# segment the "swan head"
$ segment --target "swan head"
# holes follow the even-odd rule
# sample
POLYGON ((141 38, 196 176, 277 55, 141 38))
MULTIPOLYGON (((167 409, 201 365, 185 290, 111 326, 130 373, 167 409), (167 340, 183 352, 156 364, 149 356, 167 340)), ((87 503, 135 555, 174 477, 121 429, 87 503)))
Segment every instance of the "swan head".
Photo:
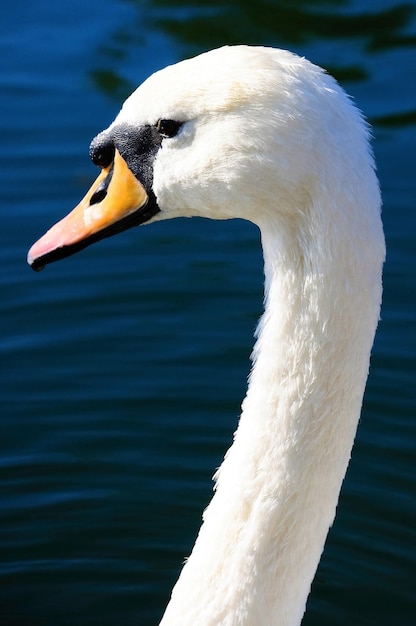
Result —
POLYGON ((46 264, 72 254, 98 240, 136 225, 179 216, 203 216, 215 219, 244 218, 261 226, 273 215, 288 223, 296 222, 296 215, 304 214, 314 195, 343 187, 346 182, 349 188, 360 186, 360 179, 373 165, 368 146, 367 130, 358 112, 335 81, 320 68, 287 51, 260 47, 237 46, 220 48, 168 67, 150 76, 125 102, 114 122, 91 142, 90 155, 94 163, 101 168, 101 173, 79 205, 32 246, 27 260, 34 269, 41 269, 46 264))

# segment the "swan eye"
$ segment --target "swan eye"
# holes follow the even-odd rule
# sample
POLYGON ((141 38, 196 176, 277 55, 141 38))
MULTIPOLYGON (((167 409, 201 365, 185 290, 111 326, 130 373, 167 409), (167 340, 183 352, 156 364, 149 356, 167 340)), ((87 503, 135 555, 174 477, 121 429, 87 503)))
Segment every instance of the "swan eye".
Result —
POLYGON ((178 122, 174 120, 166 119, 159 119, 156 124, 156 128, 159 133, 162 137, 166 137, 170 138, 175 136, 178 132, 183 124, 183 122, 178 122))

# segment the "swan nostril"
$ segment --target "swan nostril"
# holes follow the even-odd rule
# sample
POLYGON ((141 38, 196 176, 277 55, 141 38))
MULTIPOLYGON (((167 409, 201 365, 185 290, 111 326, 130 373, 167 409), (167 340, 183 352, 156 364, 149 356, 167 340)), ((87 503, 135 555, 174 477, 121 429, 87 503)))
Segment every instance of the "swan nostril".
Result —
POLYGON ((91 197, 89 202, 90 206, 98 203, 102 201, 106 197, 108 188, 113 176, 114 168, 114 164, 108 173, 106 177, 97 187, 91 197))
POLYGON ((100 202, 106 197, 107 193, 107 188, 108 184, 106 180, 99 185, 93 194, 90 199, 90 205, 96 204, 100 202))

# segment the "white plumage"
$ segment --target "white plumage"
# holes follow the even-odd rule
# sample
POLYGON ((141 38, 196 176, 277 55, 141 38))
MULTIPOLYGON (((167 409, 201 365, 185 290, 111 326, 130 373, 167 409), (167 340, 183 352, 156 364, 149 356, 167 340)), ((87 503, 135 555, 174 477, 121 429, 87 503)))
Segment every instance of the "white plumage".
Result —
POLYGON ((306 60, 281 50, 238 46, 218 49, 159 71, 142 84, 126 102, 111 128, 154 126, 160 118, 184 122, 177 135, 164 139, 153 163, 153 189, 160 211, 149 221, 195 215, 221 219, 237 217, 250 220, 260 227, 265 264, 265 312, 259 324, 248 390, 234 442, 217 474, 214 497, 206 510, 199 536, 178 580, 161 624, 165 626, 297 626, 301 621, 310 587, 335 510, 357 428, 381 298, 381 270, 384 257, 384 241, 380 216, 380 197, 365 121, 334 79, 306 60))

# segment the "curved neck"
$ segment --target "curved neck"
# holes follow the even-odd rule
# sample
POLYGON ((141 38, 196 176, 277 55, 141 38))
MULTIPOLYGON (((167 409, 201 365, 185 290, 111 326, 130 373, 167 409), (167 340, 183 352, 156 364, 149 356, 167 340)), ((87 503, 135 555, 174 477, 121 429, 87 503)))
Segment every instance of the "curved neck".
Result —
POLYGON ((369 286, 371 270, 356 275, 358 266, 354 261, 345 269, 348 246, 337 245, 336 254, 322 253, 310 239, 304 247, 298 235, 293 236, 279 224, 275 228, 269 223, 262 233, 266 282, 266 307, 257 332, 258 337, 253 356, 254 364, 235 439, 216 477, 216 492, 204 515, 204 521, 192 553, 181 574, 161 624, 165 626, 255 626, 264 625, 295 626, 301 621, 310 587, 335 510, 354 440, 368 368, 369 355, 377 322, 380 293, 379 279, 374 289, 369 286))

